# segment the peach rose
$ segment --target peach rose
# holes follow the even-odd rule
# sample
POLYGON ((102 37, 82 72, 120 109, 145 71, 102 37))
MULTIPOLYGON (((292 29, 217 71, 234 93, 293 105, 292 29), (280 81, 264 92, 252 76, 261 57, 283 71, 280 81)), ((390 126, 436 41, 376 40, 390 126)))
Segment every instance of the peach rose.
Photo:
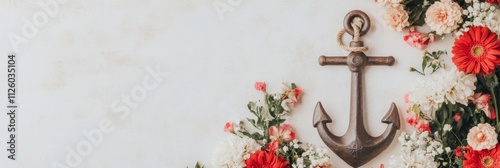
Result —
POLYGON ((458 24, 463 22, 462 17, 462 8, 456 3, 449 0, 442 0, 436 2, 427 9, 425 21, 428 24, 432 30, 436 31, 436 34, 440 35, 452 32, 458 27, 458 24))
POLYGON ((386 25, 397 31, 402 31, 402 29, 409 26, 408 18, 409 18, 407 11, 404 10, 403 6, 399 6, 397 7, 389 8, 386 12, 385 17, 384 17, 386 25))
POLYGON ((481 123, 476 126, 470 129, 468 134, 467 137, 467 141, 470 147, 471 146, 473 150, 479 151, 485 149, 490 150, 494 148, 498 142, 497 138, 498 136, 499 135, 495 132, 495 128, 489 124, 487 123, 483 124, 481 123))

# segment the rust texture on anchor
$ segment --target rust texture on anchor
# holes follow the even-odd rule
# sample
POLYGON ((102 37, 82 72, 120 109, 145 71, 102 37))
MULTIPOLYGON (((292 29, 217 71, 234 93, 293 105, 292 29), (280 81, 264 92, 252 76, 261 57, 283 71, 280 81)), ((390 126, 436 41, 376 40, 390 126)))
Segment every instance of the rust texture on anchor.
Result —
POLYGON ((382 152, 390 145, 394 138, 397 131, 400 127, 400 120, 398 110, 393 102, 386 115, 382 119, 382 123, 388 124, 386 129, 380 136, 374 137, 368 134, 365 128, 363 120, 363 71, 367 65, 384 65, 391 66, 395 61, 394 57, 390 56, 384 57, 368 57, 362 52, 368 49, 359 38, 367 33, 370 27, 370 21, 368 16, 362 11, 356 10, 348 13, 344 19, 344 26, 345 30, 339 34, 338 40, 340 40, 339 44, 343 45, 341 41, 342 34, 346 32, 353 36, 353 40, 348 47, 340 46, 352 52, 347 57, 335 56, 319 56, 319 65, 347 65, 351 72, 350 117, 348 129, 344 136, 336 136, 328 129, 327 124, 333 122, 322 106, 321 102, 318 102, 314 112, 313 125, 317 130, 321 138, 330 149, 352 167, 358 167, 364 165, 382 152), (358 19, 358 23, 354 25, 355 19, 358 19))

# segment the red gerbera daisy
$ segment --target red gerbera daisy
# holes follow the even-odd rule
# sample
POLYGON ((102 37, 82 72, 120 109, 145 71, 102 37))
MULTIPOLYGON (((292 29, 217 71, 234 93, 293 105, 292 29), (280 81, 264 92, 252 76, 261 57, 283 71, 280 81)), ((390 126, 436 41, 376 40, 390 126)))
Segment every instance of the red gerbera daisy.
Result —
POLYGON ((485 149, 480 151, 476 151, 474 150, 469 146, 466 147, 467 149, 464 155, 465 159, 463 162, 463 166, 465 167, 478 168, 491 168, 498 167, 500 164, 500 145, 497 144, 496 147, 490 150, 485 149))
POLYGON ((279 157, 274 154, 274 152, 268 152, 261 150, 260 150, 251 154, 249 159, 245 160, 246 167, 249 168, 289 168, 288 161, 286 161, 283 157, 279 157))
POLYGON ((452 50, 453 55, 452 60, 456 66, 458 70, 468 73, 484 75, 485 74, 490 74, 494 73, 494 69, 500 64, 500 42, 496 34, 491 31, 486 27, 480 26, 471 26, 468 32, 464 32, 462 35, 455 40, 452 50))

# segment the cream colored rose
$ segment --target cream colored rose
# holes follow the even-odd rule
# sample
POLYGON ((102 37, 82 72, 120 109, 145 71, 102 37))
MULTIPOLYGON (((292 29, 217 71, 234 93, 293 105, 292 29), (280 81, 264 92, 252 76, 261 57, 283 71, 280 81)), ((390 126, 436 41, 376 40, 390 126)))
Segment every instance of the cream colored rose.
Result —
POLYGON ((479 151, 485 149, 489 150, 495 148, 496 144, 499 143, 497 139, 498 135, 495 131, 494 127, 487 123, 485 124, 479 124, 476 126, 470 129, 468 134, 467 137, 467 141, 470 147, 471 146, 474 150, 479 151))
POLYGON ((436 2, 427 9, 425 21, 430 27, 433 30, 439 35, 449 33, 457 29, 459 23, 463 23, 462 16, 462 8, 456 3, 449 0, 443 0, 436 2))
POLYGON ((397 31, 402 31, 402 29, 409 26, 410 25, 408 21, 408 13, 404 10, 403 6, 399 6, 395 8, 388 8, 388 10, 387 10, 384 18, 387 25, 388 26, 397 31))
POLYGON ((382 6, 386 6, 399 7, 397 6, 401 5, 402 0, 375 0, 375 4, 376 3, 382 6))

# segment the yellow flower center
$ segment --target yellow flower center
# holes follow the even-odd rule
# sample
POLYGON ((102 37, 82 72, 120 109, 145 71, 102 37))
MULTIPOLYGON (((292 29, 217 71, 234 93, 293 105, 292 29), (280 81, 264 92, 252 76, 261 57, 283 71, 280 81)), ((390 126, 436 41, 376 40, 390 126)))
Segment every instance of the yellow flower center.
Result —
POLYGON ((492 166, 493 164, 493 158, 489 156, 487 156, 483 158, 482 161, 483 166, 488 167, 492 166))
POLYGON ((478 45, 475 45, 477 46, 473 46, 471 49, 471 52, 474 57, 478 57, 482 56, 484 52, 484 48, 482 46, 478 45))

